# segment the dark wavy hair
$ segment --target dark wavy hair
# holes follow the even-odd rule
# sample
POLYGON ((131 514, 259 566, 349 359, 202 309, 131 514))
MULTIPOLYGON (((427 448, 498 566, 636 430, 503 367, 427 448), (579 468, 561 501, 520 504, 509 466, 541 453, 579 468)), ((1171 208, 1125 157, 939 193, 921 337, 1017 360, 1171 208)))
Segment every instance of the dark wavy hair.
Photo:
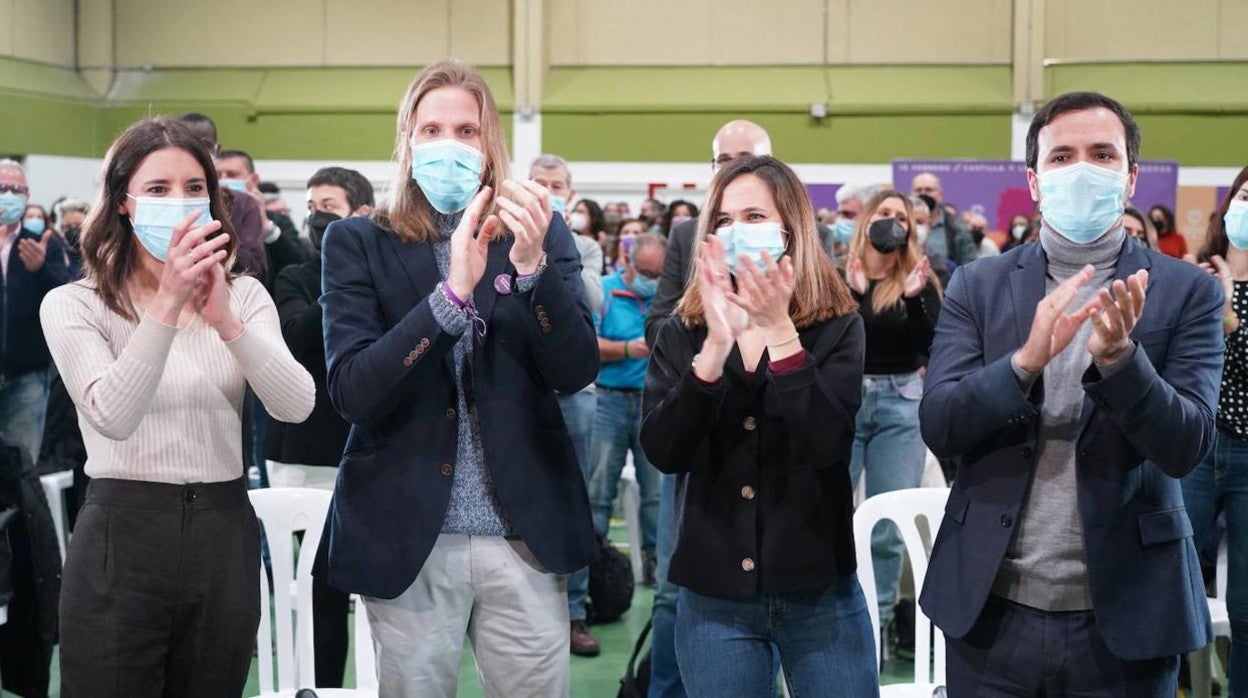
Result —
POLYGON ((191 155, 204 171, 212 219, 221 222, 220 234, 229 235, 223 265, 227 270, 232 266, 237 246, 237 238, 221 196, 214 160, 205 143, 194 134, 186 124, 168 117, 155 117, 142 120, 132 125, 115 140, 105 156, 100 194, 82 228, 81 247, 86 279, 94 283, 96 292, 111 311, 130 321, 137 321, 138 316, 126 290, 126 282, 139 263, 138 243, 129 217, 120 213, 120 208, 125 201, 130 181, 145 159, 154 152, 168 148, 180 149, 191 155))
POLYGON ((1207 261, 1214 255, 1225 257, 1228 250, 1229 241, 1226 233, 1224 217, 1231 203, 1248 180, 1248 166, 1245 166, 1237 175, 1228 192, 1211 219, 1207 230, 1205 243, 1198 255, 1198 261, 1207 261))

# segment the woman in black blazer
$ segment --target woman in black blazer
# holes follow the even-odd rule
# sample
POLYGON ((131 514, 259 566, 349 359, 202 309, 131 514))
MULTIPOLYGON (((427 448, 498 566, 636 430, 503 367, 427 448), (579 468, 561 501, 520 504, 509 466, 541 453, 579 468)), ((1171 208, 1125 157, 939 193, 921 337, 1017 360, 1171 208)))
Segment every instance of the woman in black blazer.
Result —
POLYGON ((847 288, 821 249, 809 198, 794 171, 770 156, 740 158, 718 173, 712 183, 696 244, 697 271, 672 317, 661 327, 648 371, 641 439, 647 454, 661 471, 678 474, 678 540, 669 575, 682 589, 677 611, 676 650, 685 686, 691 696, 774 696, 773 648, 777 651, 794 695, 877 695, 878 683, 871 624, 857 576, 852 533, 852 496, 848 473, 856 412, 861 400, 864 342, 863 324, 847 288))
POLYGON ((537 183, 507 180, 508 157, 498 110, 480 73, 458 60, 442 60, 427 66, 409 87, 398 117, 398 172, 386 205, 370 218, 350 218, 330 224, 323 242, 324 328, 329 397, 351 425, 315 570, 331 587, 363 595, 377 654, 381 695, 393 698, 455 696, 464 636, 469 636, 487 696, 567 695, 569 688, 569 620, 564 574, 588 565, 596 549, 584 479, 554 395, 582 390, 598 373, 597 339, 582 288, 580 256, 561 216, 552 216, 548 192, 537 183))

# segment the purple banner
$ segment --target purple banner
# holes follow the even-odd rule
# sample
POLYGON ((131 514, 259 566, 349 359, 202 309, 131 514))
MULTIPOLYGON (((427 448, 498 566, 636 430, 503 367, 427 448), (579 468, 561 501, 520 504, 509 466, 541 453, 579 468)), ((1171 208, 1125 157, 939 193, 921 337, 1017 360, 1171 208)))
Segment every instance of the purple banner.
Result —
POLYGON ((832 211, 837 211, 837 205, 835 196, 842 184, 837 183, 835 184, 807 184, 806 188, 811 199, 814 210, 817 211, 821 208, 826 208, 832 211))
MULTIPOLYGON (((934 173, 941 181, 944 201, 956 205, 961 212, 970 210, 984 215, 989 223, 990 232, 1000 232, 1008 229, 1012 217, 1019 214, 1031 217, 1036 213, 1027 182, 1025 163, 1016 161, 954 160, 894 160, 893 165, 893 184, 899 191, 909 192, 914 176, 923 173, 934 173)), ((1142 162, 1132 203, 1145 212, 1153 205, 1162 204, 1174 211, 1177 198, 1178 162, 1142 162)))

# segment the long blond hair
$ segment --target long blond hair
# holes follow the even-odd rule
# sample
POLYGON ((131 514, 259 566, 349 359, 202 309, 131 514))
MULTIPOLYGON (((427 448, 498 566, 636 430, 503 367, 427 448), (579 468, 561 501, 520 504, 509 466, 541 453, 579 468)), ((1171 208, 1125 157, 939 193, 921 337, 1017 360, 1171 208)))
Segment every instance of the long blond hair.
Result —
POLYGON ((392 231, 405 242, 425 242, 438 237, 431 206, 411 175, 411 138, 415 112, 424 96, 435 89, 458 86, 472 94, 478 104, 484 157, 482 183, 497 192, 503 180, 508 177, 508 153, 498 109, 489 88, 480 74, 474 67, 459 59, 447 58, 431 64, 419 73, 408 87, 398 111, 394 160, 397 166, 390 192, 390 202, 378 211, 375 217, 380 225, 392 231))
MULTIPOLYGON (((786 252, 793 260, 795 284, 789 312, 796 327, 800 329, 855 311, 857 306, 840 276, 824 251, 817 232, 812 205, 805 187, 795 173, 785 164, 771 156, 745 156, 734 160, 716 174, 711 184, 706 204, 699 219, 697 238, 691 254, 696 262, 700 257, 703 241, 715 233, 717 213, 720 209, 725 188, 739 176, 755 175, 768 186, 775 201, 783 229, 790 232, 786 252)), ((705 324, 704 310, 695 274, 691 274, 682 297, 674 312, 689 327, 705 324)))
MULTIPOLYGON (((871 218, 887 199, 900 199, 906 213, 906 221, 902 224, 907 233, 907 244, 896 253, 896 263, 891 271, 875 288, 871 302, 872 310, 878 315, 902 303, 906 278, 925 254, 915 234, 912 205, 908 196, 896 190, 885 190, 872 197, 859 215, 850 247, 849 255, 865 263, 866 247, 870 245, 868 232, 871 218)), ((937 291, 938 295, 944 296, 939 280, 933 272, 929 271, 929 282, 937 291)))

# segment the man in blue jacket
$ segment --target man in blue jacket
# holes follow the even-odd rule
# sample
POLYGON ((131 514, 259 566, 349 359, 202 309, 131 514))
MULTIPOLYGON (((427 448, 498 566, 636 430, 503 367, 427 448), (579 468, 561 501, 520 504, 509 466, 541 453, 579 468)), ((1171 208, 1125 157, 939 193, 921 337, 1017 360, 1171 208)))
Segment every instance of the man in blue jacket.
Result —
POLYGON ((1198 561, 1177 480, 1194 468, 1212 444, 1215 406, 1222 365, 1222 293, 1216 281, 1198 268, 1145 250, 1124 233, 1120 217, 1138 178, 1139 128, 1118 102, 1097 93, 1070 93, 1057 98, 1036 113, 1027 136, 1028 182, 1044 219, 1040 242, 958 268, 948 289, 934 341, 921 417, 924 439, 936 456, 961 458, 929 567, 920 604, 948 639, 948 685, 950 696, 987 695, 1174 696, 1179 657, 1212 640, 1198 561))
POLYGON ((46 293, 69 280, 64 249, 59 237, 50 229, 38 234, 23 229, 22 222, 29 199, 29 188, 24 168, 14 160, 2 160, 0 164, 0 271, 3 275, 3 297, 0 303, 0 436, 6 444, 23 447, 33 461, 38 458, 43 433, 48 393, 48 372, 50 358, 39 318, 39 308, 46 293))

